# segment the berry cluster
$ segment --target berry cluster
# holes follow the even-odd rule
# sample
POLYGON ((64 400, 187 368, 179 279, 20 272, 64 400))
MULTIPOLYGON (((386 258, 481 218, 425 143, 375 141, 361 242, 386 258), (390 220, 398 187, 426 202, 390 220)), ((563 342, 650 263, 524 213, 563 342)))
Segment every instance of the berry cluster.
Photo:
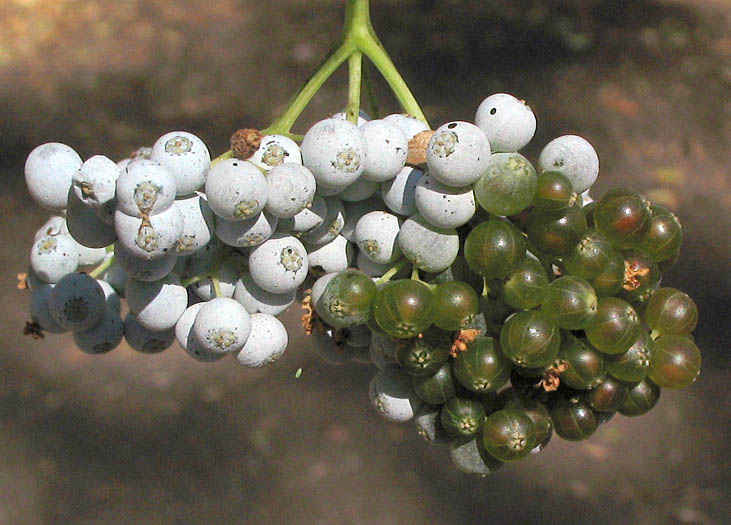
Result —
POLYGON ((288 136, 241 129, 232 139, 233 152, 212 161, 205 143, 188 132, 171 132, 117 164, 101 154, 84 161, 70 147, 53 142, 39 146, 28 157, 24 173, 30 193, 40 205, 56 214, 36 233, 27 283, 32 290, 30 334, 73 332, 77 347, 90 354, 110 352, 125 338, 135 351, 157 353, 177 342, 192 358, 209 363, 231 354, 244 366, 262 366, 281 357, 289 337, 278 316, 302 293, 305 331, 315 336, 317 353, 331 363, 357 359, 380 369, 369 386, 372 404, 386 419, 400 422, 414 418, 421 434, 430 442, 451 442, 452 459, 464 471, 484 474, 545 446, 554 431, 564 439, 584 439, 615 412, 637 416, 653 407, 662 388, 681 388, 696 380, 701 356, 690 335, 697 322, 697 307, 685 293, 660 286, 661 272, 673 264, 680 250, 681 226, 675 215, 629 190, 615 188, 595 203, 586 194, 598 176, 599 162, 593 147, 581 137, 563 135, 542 150, 536 168, 518 151, 531 140, 537 123, 529 106, 509 94, 496 94, 482 101, 473 123, 452 121, 431 132, 422 120, 399 113, 371 121, 362 113, 358 126, 339 114, 312 125, 299 144, 288 136), (120 298, 126 298, 129 312, 122 321, 120 298))
POLYGON ((450 122, 429 133, 399 116, 363 123, 358 129, 366 147, 344 132, 355 133, 357 128, 328 120, 316 124, 305 137, 302 154, 320 186, 326 184, 327 203, 346 201, 327 228, 334 239, 316 249, 330 253, 311 273, 327 272, 315 281, 305 303, 315 311, 304 320, 315 336, 318 354, 332 364, 353 360, 374 364, 379 370, 369 385, 372 404, 383 417, 396 423, 414 419, 420 434, 431 443, 449 443, 454 464, 466 472, 483 474, 542 449, 554 433, 567 440, 584 440, 616 412, 633 417, 653 408, 662 388, 683 388, 697 379, 701 358, 691 334, 697 323, 697 309, 691 298, 677 289, 660 287, 661 272, 675 263, 681 245, 681 224, 671 212, 626 189, 613 189, 594 203, 586 192, 597 178, 599 165, 593 146, 578 136, 563 136, 552 141, 541 151, 536 168, 518 152, 532 138, 536 122, 530 107, 508 94, 489 96, 478 108, 475 123, 450 122), (405 134, 411 160, 414 146, 425 141, 424 163, 400 168, 405 134), (323 182, 320 170, 336 173, 339 158, 349 159, 344 166, 361 177, 333 176, 323 182), (351 268, 350 240, 357 248, 355 268, 351 268), (332 127, 338 140, 323 137, 321 130, 332 127), (380 128, 390 131, 377 141, 371 130, 380 128), (371 160, 375 151, 380 162, 376 168, 371 160), (392 169, 386 169, 385 160, 394 160, 392 169))
POLYGON ((22 285, 32 289, 30 335, 72 331, 76 345, 87 354, 109 353, 125 339, 136 352, 157 353, 177 342, 196 361, 211 362, 232 354, 243 366, 258 367, 277 360, 287 348, 289 334, 277 317, 301 296, 305 332, 314 336, 317 354, 333 364, 356 360, 379 368, 369 387, 375 410, 391 422, 414 420, 421 435, 431 443, 450 443, 451 458, 462 471, 483 475, 545 447, 554 432, 568 440, 585 439, 616 412, 633 417, 652 409, 662 388, 683 388, 697 379, 701 358, 691 334, 697 322, 697 307, 685 293, 660 286, 661 273, 675 262, 681 246, 681 225, 671 212, 626 189, 614 189, 594 203, 587 192, 598 177, 599 161, 593 146, 579 136, 561 136, 544 147, 535 166, 519 152, 533 137, 537 119, 527 104, 506 93, 491 95, 478 106, 474 123, 453 120, 432 131, 417 103, 374 33, 367 0, 347 0, 343 37, 279 117, 266 130, 241 129, 231 137, 231 150, 212 160, 204 142, 189 132, 173 131, 119 163, 99 154, 85 161, 69 146, 53 142, 36 147, 27 158, 24 177, 33 200, 54 214, 37 232, 22 285), (289 131, 323 83, 347 60, 349 71, 347 111, 315 123, 302 138, 289 131), (364 76, 364 57, 379 70, 406 113, 373 120, 359 110, 364 76), (122 298, 126 298, 128 312, 122 321, 122 298))

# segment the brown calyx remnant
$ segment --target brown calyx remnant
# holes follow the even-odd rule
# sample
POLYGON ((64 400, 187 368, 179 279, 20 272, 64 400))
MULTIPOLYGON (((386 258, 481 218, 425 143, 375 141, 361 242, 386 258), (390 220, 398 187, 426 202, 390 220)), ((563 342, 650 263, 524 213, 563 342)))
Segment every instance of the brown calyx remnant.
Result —
POLYGON ((16 275, 17 279, 17 288, 21 290, 24 290, 29 288, 28 282, 27 280, 28 274, 26 273, 19 273, 16 275))
POLYGON ((27 321, 24 328, 23 335, 30 335, 34 339, 38 340, 39 339, 44 339, 45 335, 42 328, 39 324, 34 321, 27 321))
POLYGON ((408 149, 407 164, 414 166, 419 166, 426 163, 426 152, 429 141, 434 134, 434 130, 426 130, 417 134, 411 138, 408 144, 408 149))
POLYGON ((640 287, 642 283, 640 282, 639 278, 647 275, 651 271, 648 267, 640 265, 629 260, 625 260, 625 276, 623 286, 624 290, 634 290, 640 287))
POLYGON ((560 373, 565 372, 569 367, 568 361, 557 361, 551 368, 544 371, 543 379, 535 386, 538 388, 542 387, 547 392, 549 392, 557 390, 560 384, 560 373))
POLYGON ((459 352, 463 352, 467 350, 467 345, 471 342, 475 340, 479 335, 479 330, 473 329, 463 329, 458 332, 450 350, 450 355, 456 358, 459 352))
POLYGON ((243 128, 236 131, 230 138, 231 149, 235 157, 242 160, 248 160, 258 149, 264 136, 259 130, 252 128, 243 128))
POLYGON ((301 307, 304 312, 301 317, 302 325, 306 335, 311 335, 313 332, 314 324, 316 319, 316 315, 312 303, 311 288, 305 291, 305 296, 302 301, 301 307))

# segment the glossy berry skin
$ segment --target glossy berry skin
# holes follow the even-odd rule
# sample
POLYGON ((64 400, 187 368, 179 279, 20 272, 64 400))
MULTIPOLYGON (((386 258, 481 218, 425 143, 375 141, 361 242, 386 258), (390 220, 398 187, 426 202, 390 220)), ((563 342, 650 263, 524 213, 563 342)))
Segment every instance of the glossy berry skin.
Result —
POLYGON ((622 381, 629 382, 636 382, 645 378, 649 373, 651 364, 652 350, 654 346, 654 342, 646 331, 641 330, 640 335, 633 345, 623 354, 608 356, 607 360, 608 368, 608 372, 614 377, 622 381))
POLYGON ((679 250, 682 242, 682 228, 680 222, 677 217, 668 210, 660 206, 655 205, 651 205, 650 208, 652 216, 650 227, 645 237, 640 246, 640 248, 657 262, 664 261, 676 254, 679 250))
POLYGON ((615 412, 622 404, 627 391, 627 384, 620 381, 611 376, 606 376, 601 383, 590 390, 585 394, 585 398, 593 410, 600 412, 615 412))
POLYGON ((479 337, 467 345, 467 350, 459 353, 453 362, 454 373, 459 383, 470 391, 478 393, 498 390, 505 384, 510 376, 512 365, 501 351, 497 340, 490 337, 479 337))
POLYGON ((547 289, 544 299, 541 304, 541 311, 557 326, 564 329, 577 330, 583 329, 596 313, 598 301, 596 294, 590 284, 584 279, 571 275, 567 275, 558 278, 551 282, 547 289))
POLYGON ((415 392, 420 399, 426 403, 433 405, 441 405, 450 399, 456 394, 457 388, 457 382, 450 362, 445 361, 439 369, 433 375, 427 376, 413 376, 413 387, 415 392))
POLYGON ((346 270, 337 274, 328 282, 322 295, 315 305, 317 313, 325 322, 334 327, 341 328, 359 325, 364 323, 370 319, 372 306, 377 292, 376 286, 372 279, 362 272, 355 270, 346 270))
POLYGON ((569 179, 559 172, 547 171, 540 174, 537 179, 536 190, 533 201, 533 206, 537 209, 548 212, 558 212, 566 210, 573 205, 576 199, 576 195, 569 179))
POLYGON ((608 239, 594 230, 590 230, 583 236, 575 246, 571 253, 565 256, 562 260, 564 268, 571 274, 590 280, 595 278, 607 269, 618 253, 611 245, 608 239))
POLYGON ((641 329, 639 317, 633 307, 624 300, 614 297, 607 297, 600 300, 596 314, 584 329, 590 343, 601 352, 608 354, 621 354, 627 351, 636 340, 641 329))
POLYGON ((537 443, 537 432, 532 419, 523 411, 515 409, 501 409, 488 416, 483 425, 482 432, 483 443, 488 453, 499 460, 506 462, 518 460, 527 456, 537 443))
POLYGON ((593 388, 601 382, 606 374, 607 368, 606 362, 602 354, 593 348, 586 342, 574 337, 568 337, 562 345, 557 359, 566 363, 568 367, 565 371, 560 373, 561 382, 572 388, 582 390, 593 388))
POLYGON ((525 255, 526 245, 522 233, 513 225, 507 222, 495 219, 491 219, 480 224, 469 233, 465 241, 464 248, 465 257, 470 268, 474 272, 484 277, 491 278, 504 278, 509 276, 525 255))
POLYGON ((500 335, 501 348, 508 359, 519 366, 532 368, 546 366, 552 363, 558 354, 560 343, 560 336, 558 328, 550 320, 546 315, 538 311, 526 311, 517 313, 508 319, 503 326, 500 335))
POLYGON ((621 290, 619 296, 628 301, 634 303, 642 303, 647 301, 649 297, 657 287, 660 279, 660 272, 658 266, 649 256, 638 250, 631 250, 625 253, 625 279, 621 290))
POLYGON ((553 433, 553 427, 548 409, 539 401, 519 396, 509 400, 505 405, 505 409, 514 409, 522 411, 532 419, 536 432, 536 446, 533 452, 542 450, 548 443, 553 433))
POLYGON ((571 441, 578 441, 586 439, 592 435, 598 426, 599 422, 597 416, 587 402, 579 397, 573 397, 569 398, 561 398, 549 409, 553 426, 554 432, 562 438, 571 441))
POLYGON ((536 260, 529 257, 525 257, 512 273, 504 284, 502 290, 502 299, 512 308, 525 310, 533 308, 539 305, 545 297, 549 281, 547 273, 541 264, 536 260))
POLYGON ((448 358, 451 345, 451 339, 448 333, 432 327, 418 337, 398 342, 396 346, 396 359, 403 370, 412 375, 419 376, 428 376, 434 374, 448 358))
POLYGON ((481 428, 486 416, 484 407, 480 402, 460 397, 453 397, 443 405, 440 416, 442 426, 447 433, 455 437, 475 435, 481 428))
POLYGON ((649 205, 646 199, 638 193, 622 188, 616 188, 606 193, 598 202, 594 210, 595 227, 618 247, 623 248, 638 246, 643 240, 650 228, 651 222, 651 214, 649 205))
POLYGON ((526 232, 530 240, 540 252, 554 256, 562 256, 570 253, 581 239, 587 230, 586 218, 582 210, 577 204, 561 212, 546 212, 536 209, 529 214, 526 225, 526 232))
POLYGON ((598 275, 589 281, 599 297, 613 296, 620 292, 624 283, 625 275, 625 268, 624 259, 620 252, 614 251, 611 255, 608 263, 605 269, 598 275))
POLYGON ((648 377, 656 384, 662 388, 677 389, 685 388, 696 380, 700 372, 701 360, 700 351, 693 341, 683 336, 677 335, 663 335, 656 339, 651 360, 651 369, 648 377))
POLYGON ((491 214, 503 216, 515 215, 530 206, 536 191, 537 176, 535 170, 529 161, 519 153, 495 153, 490 156, 490 162, 486 170, 474 185, 475 196, 480 206, 491 214))
POLYGON ((373 316, 378 326, 386 333, 397 338, 405 338, 414 337, 425 331, 433 323, 433 295, 427 286, 414 280, 403 279, 389 282, 378 291, 373 306, 373 316))
POLYGON ((689 334, 695 329, 698 319, 698 310, 694 301, 686 294, 674 288, 667 287, 656 290, 649 299, 644 312, 644 319, 650 327, 662 334, 669 334, 682 335, 689 334))
POLYGON ((631 388, 629 388, 622 404, 618 410, 621 415, 632 417, 642 415, 646 413, 654 407, 660 396, 661 388, 648 379, 643 379, 631 388))
POLYGON ((473 316, 478 312, 479 304, 477 294, 469 284, 459 281, 451 281, 438 284, 433 291, 434 297, 434 324, 443 330, 453 331, 465 328, 473 316))

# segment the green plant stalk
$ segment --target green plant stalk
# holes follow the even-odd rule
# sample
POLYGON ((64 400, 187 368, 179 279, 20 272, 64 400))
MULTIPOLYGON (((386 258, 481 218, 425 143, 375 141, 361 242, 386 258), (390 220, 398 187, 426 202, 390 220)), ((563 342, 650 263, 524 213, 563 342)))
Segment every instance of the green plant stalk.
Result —
POLYGON ((360 109, 362 74, 362 54, 358 51, 356 51, 348 58, 349 73, 348 102, 346 108, 346 119, 357 126, 360 109))
POLYGON ((412 265, 412 269, 411 280, 413 280, 418 282, 426 286, 429 290, 433 292, 436 288, 436 285, 434 284, 427 283, 422 280, 419 275, 419 268, 414 265, 412 265))
POLYGON ((404 258, 399 261, 392 267, 382 276, 375 282, 377 286, 384 284, 390 281, 398 272, 409 264, 412 264, 408 260, 404 258))
POLYGON ((215 297, 219 298, 223 297, 222 289, 221 288, 220 281, 216 272, 211 278, 214 287, 215 297))
POLYGON ((368 111, 371 117, 372 118, 376 119, 380 118, 377 100, 373 84, 370 77, 369 69, 366 65, 363 69, 363 86, 365 91, 366 99, 368 106, 368 111))
POLYGON ((488 283, 488 279, 485 277, 483 277, 483 287, 481 295, 484 297, 488 297, 490 293, 490 288, 488 283))
MULTIPOLYGON (((281 115, 265 129, 260 131, 264 134, 281 134, 291 138, 298 137, 291 134, 291 129, 303 111, 322 86, 345 61, 357 54, 365 55, 375 66, 383 76, 405 112, 429 124, 418 103, 382 45, 373 28, 370 18, 369 0, 347 0, 343 34, 337 46, 332 50, 314 73, 290 101, 281 115)), ((357 88, 356 83, 355 62, 361 62, 361 58, 350 60, 351 70, 349 86, 349 106, 353 99, 350 95, 357 90, 360 94, 361 73, 357 73, 357 88)), ((233 158, 233 153, 229 150, 211 161, 212 166, 224 159, 233 158)))
POLYGON ((198 282, 202 280, 211 278, 216 275, 217 271, 211 271, 213 272, 208 272, 191 277, 187 279, 181 280, 181 286, 186 287, 190 285, 198 282))
POLYGON ((115 261, 115 256, 113 255, 106 259, 101 263, 93 270, 89 274, 89 276, 96 279, 105 271, 113 265, 115 261))

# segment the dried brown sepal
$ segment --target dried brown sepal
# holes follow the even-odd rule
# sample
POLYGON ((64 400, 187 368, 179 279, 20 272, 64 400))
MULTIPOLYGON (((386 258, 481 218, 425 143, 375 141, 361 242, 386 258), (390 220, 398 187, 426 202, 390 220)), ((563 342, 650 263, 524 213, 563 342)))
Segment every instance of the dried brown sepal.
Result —
POLYGON ((242 160, 247 160, 256 152, 259 147, 264 136, 259 130, 252 128, 243 128, 236 131, 230 138, 231 149, 235 157, 242 160))
POLYGON ((312 335, 316 314, 312 305, 312 300, 311 289, 305 290, 305 295, 300 306, 304 312, 301 317, 302 325, 306 335, 312 335))
POLYGON ((467 345, 471 342, 475 340, 479 335, 479 330, 473 329, 463 329, 458 332, 452 345, 450 351, 450 355, 456 358, 459 352, 463 352, 468 349, 467 345))
POLYGON ((541 381, 535 386, 538 388, 542 387, 547 392, 555 391, 559 388, 560 382, 560 374, 568 370, 569 366, 568 362, 562 360, 554 364, 554 366, 544 371, 544 375, 541 381))
POLYGON ((426 130, 417 134, 411 138, 408 144, 408 149, 407 164, 414 166, 424 165, 426 162, 426 151, 429 142, 434 133, 434 130, 426 130))
POLYGON ((20 290, 24 290, 29 289, 29 286, 27 278, 28 278, 28 274, 26 273, 19 273, 16 275, 17 279, 17 288, 20 290))
POLYGON ((650 268, 637 266, 625 259, 625 276, 623 286, 624 289, 630 291, 638 288, 642 285, 638 277, 644 277, 650 272, 650 268))
POLYGON ((42 339, 46 336, 45 335, 42 328, 39 324, 34 321, 27 321, 23 331, 23 335, 30 335, 32 338, 37 340, 42 339))

